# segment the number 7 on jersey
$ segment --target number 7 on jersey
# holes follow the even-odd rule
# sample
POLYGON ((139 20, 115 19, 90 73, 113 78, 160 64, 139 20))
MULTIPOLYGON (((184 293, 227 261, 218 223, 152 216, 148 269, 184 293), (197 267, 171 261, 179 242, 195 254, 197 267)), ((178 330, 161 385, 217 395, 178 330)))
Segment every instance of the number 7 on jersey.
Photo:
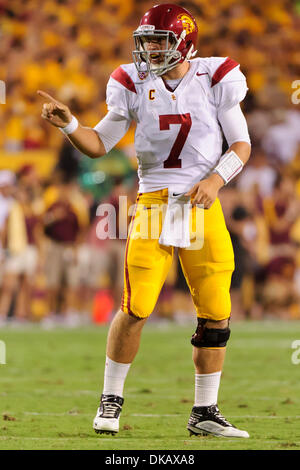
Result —
POLYGON ((160 115, 159 117, 160 131, 169 130, 171 124, 181 124, 180 129, 176 139, 171 149, 170 153, 168 157, 164 162, 164 168, 181 168, 181 159, 179 159, 181 152, 186 140, 192 124, 190 113, 184 114, 178 114, 160 115))

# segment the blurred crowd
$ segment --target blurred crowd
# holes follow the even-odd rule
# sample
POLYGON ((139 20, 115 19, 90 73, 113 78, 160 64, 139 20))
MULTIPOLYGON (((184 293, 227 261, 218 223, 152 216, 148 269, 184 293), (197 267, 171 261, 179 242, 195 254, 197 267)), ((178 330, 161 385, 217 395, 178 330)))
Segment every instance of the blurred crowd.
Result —
MULTIPOLYGON (((107 215, 105 211, 97 211, 99 202, 94 199, 90 192, 82 190, 76 179, 56 168, 49 180, 40 180, 34 165, 24 165, 16 175, 9 170, 0 170, 0 205, 1 269, 0 322, 12 318, 21 324, 29 320, 43 321, 45 326, 57 323, 70 326, 88 323, 92 320, 101 323, 107 322, 114 309, 118 309, 121 300, 123 288, 123 266, 126 238, 119 239, 116 231, 114 240, 108 239, 107 215)), ((129 223, 128 209, 135 199, 136 185, 125 185, 123 178, 115 178, 113 188, 108 197, 101 200, 101 204, 109 204, 114 208, 118 222, 119 196, 127 194, 125 225, 129 223)))
MULTIPOLYGON (((0 78, 6 83, 7 99, 0 116, 0 144, 3 149, 14 150, 49 147, 60 148, 61 136, 45 122, 40 120, 41 98, 36 93, 38 89, 43 89, 69 105, 75 115, 87 126, 94 126, 106 112, 105 97, 107 79, 114 69, 122 63, 131 62, 133 45, 132 34, 137 27, 141 16, 156 2, 131 0, 50 0, 0 0, 0 37, 1 41, 0 56, 0 78)), ((199 34, 198 55, 203 57, 216 56, 231 56, 241 64, 241 68, 247 77, 249 89, 245 110, 252 113, 260 135, 273 123, 282 119, 282 115, 275 115, 278 107, 285 107, 290 100, 292 81, 297 78, 297 67, 300 62, 299 7, 294 0, 261 1, 219 0, 211 2, 207 0, 173 1, 193 12, 198 24, 199 34), (262 119, 261 110, 267 114, 262 119)))
MULTIPOLYGON (((100 203, 109 201, 117 208, 118 195, 127 193, 129 201, 134 201, 137 184, 134 174, 136 164, 133 146, 133 127, 118 145, 118 153, 99 170, 80 155, 72 150, 60 132, 40 118, 42 101, 36 93, 38 89, 44 90, 69 106, 83 125, 94 126, 106 114, 105 91, 110 73, 121 64, 131 62, 132 36, 141 16, 155 3, 149 1, 91 0, 0 0, 0 79, 6 83, 6 103, 0 107, 0 150, 13 155, 21 151, 52 149, 57 156, 53 172, 46 177, 39 172, 39 165, 23 163, 15 172, 8 171, 3 164, 0 173, 1 292, 0 299, 0 319, 13 318, 22 323, 30 318, 50 325, 52 321, 71 325, 91 321, 105 322, 118 307, 122 293, 124 240, 100 240, 95 233, 99 218, 96 211, 100 203)), ((299 79, 300 47, 300 3, 289 0, 267 1, 208 0, 173 1, 190 10, 196 18, 199 29, 198 56, 230 56, 240 63, 249 87, 249 92, 242 106, 247 118, 253 149, 250 161, 239 177, 221 191, 220 196, 235 252, 236 266, 232 281, 232 318, 260 318, 270 316, 300 319, 300 117, 299 106, 292 103, 292 82, 299 79)), ((194 310, 178 261, 174 261, 171 271, 156 308, 155 316, 187 322, 194 310)))

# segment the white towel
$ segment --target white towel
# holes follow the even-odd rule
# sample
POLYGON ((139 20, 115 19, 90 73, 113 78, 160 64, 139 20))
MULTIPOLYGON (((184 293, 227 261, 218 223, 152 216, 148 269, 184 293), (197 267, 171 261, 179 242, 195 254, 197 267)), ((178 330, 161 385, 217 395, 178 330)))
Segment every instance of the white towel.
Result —
POLYGON ((190 203, 190 197, 184 195, 186 191, 179 193, 169 191, 168 198, 168 203, 166 211, 161 234, 159 239, 159 243, 166 246, 171 246, 185 248, 190 246, 189 217, 191 204, 190 203))

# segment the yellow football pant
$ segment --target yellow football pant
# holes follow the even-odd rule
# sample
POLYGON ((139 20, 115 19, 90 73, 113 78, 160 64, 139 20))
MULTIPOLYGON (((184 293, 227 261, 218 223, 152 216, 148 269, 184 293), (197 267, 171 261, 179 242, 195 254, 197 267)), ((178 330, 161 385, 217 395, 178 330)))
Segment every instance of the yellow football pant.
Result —
MULTIPOLYGON (((153 224, 153 211, 159 211, 159 206, 168 202, 168 190, 164 189, 156 192, 139 194, 137 198, 136 209, 130 224, 125 254, 124 289, 121 308, 123 312, 142 318, 146 318, 152 313, 169 270, 171 266, 174 248, 158 244, 158 240, 162 225, 162 217, 155 217, 155 223, 158 223, 158 237, 151 239, 151 222, 153 224), (148 236, 141 237, 141 225, 148 220, 148 236)), ((226 226, 220 202, 218 198, 209 210, 197 209, 199 211, 203 211, 202 215, 204 226, 202 248, 190 250, 185 248, 179 248, 178 253, 183 272, 191 293, 198 317, 214 320, 221 320, 229 318, 231 310, 230 296, 229 292, 232 273, 234 269, 234 256, 230 236, 226 226)), ((194 224, 196 208, 192 208, 192 220, 194 224)))

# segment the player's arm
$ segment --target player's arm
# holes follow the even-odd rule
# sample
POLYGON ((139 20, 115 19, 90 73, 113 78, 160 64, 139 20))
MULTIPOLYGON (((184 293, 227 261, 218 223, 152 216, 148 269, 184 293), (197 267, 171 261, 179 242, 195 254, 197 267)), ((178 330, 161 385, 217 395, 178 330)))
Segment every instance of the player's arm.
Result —
POLYGON ((239 104, 238 104, 228 109, 218 111, 218 119, 222 128, 223 132, 228 144, 229 148, 227 152, 234 151, 240 159, 245 166, 250 156, 251 150, 251 144, 248 129, 247 123, 244 115, 241 109, 239 104))
POLYGON ((130 125, 130 120, 111 111, 92 129, 92 128, 82 126, 78 123, 77 119, 72 116, 71 112, 67 106, 59 102, 43 91, 38 91, 39 95, 44 97, 50 102, 43 104, 42 117, 53 125, 61 129, 72 144, 76 148, 82 153, 92 158, 97 158, 103 156, 113 148, 121 139, 127 131, 130 125))
POLYGON ((217 171, 212 173, 211 177, 220 182, 221 187, 237 175, 242 169, 249 159, 251 152, 251 146, 246 119, 241 109, 239 103, 231 108, 225 110, 223 109, 219 111, 218 118, 229 147, 226 153, 222 157, 219 164, 216 168, 217 171), (222 170, 222 164, 224 167, 224 159, 225 161, 225 166, 228 165, 224 174, 222 170), (219 166, 222 171, 218 171, 219 166), (225 160, 229 161, 229 165, 225 160))
POLYGON ((221 109, 218 114, 218 119, 220 123, 229 147, 228 151, 223 155, 213 173, 207 178, 196 184, 186 195, 193 196, 192 205, 203 204, 205 209, 208 209, 213 203, 217 197, 220 189, 240 172, 250 156, 251 150, 250 140, 246 121, 239 104, 229 109, 221 109))
MULTIPOLYGON (((240 169, 246 164, 250 156, 251 151, 251 147, 250 143, 242 141, 238 141, 240 142, 236 142, 230 146, 224 157, 232 151, 238 156, 242 163, 240 169)), ((216 198, 218 193, 218 192, 226 183, 222 176, 217 172, 213 172, 207 179, 209 183, 212 183, 212 195, 216 194, 216 198)))
POLYGON ((86 155, 91 158, 98 158, 106 154, 106 151, 103 143, 95 131, 91 128, 82 126, 78 123, 78 126, 76 130, 70 134, 66 134, 66 136, 73 146, 79 150, 82 154, 86 155))

